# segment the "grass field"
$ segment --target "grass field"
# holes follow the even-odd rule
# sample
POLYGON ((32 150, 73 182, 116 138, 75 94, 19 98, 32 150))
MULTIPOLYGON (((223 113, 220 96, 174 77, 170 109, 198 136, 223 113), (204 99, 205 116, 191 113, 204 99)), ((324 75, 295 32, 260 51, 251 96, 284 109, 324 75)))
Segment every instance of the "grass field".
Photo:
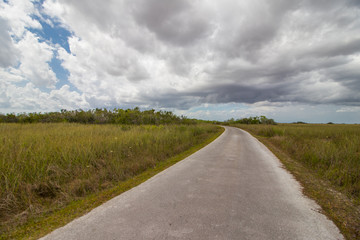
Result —
POLYGON ((336 222, 348 239, 360 239, 360 125, 318 124, 290 124, 268 125, 246 125, 240 124, 235 126, 250 132, 257 137, 279 156, 286 166, 302 183, 305 188, 305 193, 316 199, 331 218, 336 222))
POLYGON ((110 188, 120 182, 131 178, 163 161, 205 141, 219 132, 219 128, 213 125, 198 124, 194 125, 138 126, 114 125, 89 125, 62 123, 53 123, 49 124, 0 124, 0 185, 0 209, 1 231, 8 231, 12 227, 31 217, 48 212, 63 206, 73 201, 105 189, 110 188))

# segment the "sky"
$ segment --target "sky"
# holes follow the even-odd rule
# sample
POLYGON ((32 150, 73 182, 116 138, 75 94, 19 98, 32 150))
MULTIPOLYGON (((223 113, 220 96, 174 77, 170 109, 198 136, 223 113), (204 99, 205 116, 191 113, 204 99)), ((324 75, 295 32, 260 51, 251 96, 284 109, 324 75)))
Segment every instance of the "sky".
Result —
POLYGON ((264 115, 278 122, 360 123, 360 0, 254 0, 250 1, 234 0, 56 0, 0 0, 0 113, 7 113, 60 111, 61 109, 126 108, 139 107, 143 109, 169 110, 179 115, 206 120, 222 120, 264 115))

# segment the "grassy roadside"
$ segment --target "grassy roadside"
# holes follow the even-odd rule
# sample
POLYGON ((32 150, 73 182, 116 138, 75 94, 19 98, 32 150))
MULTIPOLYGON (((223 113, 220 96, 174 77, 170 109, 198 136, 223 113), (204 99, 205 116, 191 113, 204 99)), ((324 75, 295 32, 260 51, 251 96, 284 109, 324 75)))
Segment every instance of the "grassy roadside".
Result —
MULTIPOLYGON (((41 212, 32 216, 28 217, 24 223, 7 229, 0 235, 0 239, 36 239, 67 223, 75 218, 85 214, 95 207, 116 196, 136 186, 170 166, 190 155, 208 144, 219 136, 223 132, 223 128, 212 126, 215 130, 208 131, 208 134, 203 135, 202 131, 194 129, 190 130, 203 137, 201 141, 193 142, 191 146, 186 147, 179 152, 175 154, 171 157, 165 154, 165 159, 148 165, 140 170, 135 172, 125 180, 116 182, 114 185, 91 194, 86 195, 80 198, 70 201, 65 205, 60 205, 56 208, 53 208, 49 211, 41 212)), ((184 127, 180 126, 180 131, 185 131, 184 127)), ((145 128, 154 128, 150 126, 145 128)))
POLYGON ((281 161, 284 165, 295 177, 302 184, 304 194, 313 199, 321 206, 324 214, 334 221, 346 239, 360 239, 360 215, 359 194, 356 190, 358 186, 360 175, 359 169, 360 163, 358 156, 358 149, 348 142, 357 144, 358 136, 359 126, 339 126, 311 125, 303 126, 287 124, 274 126, 267 126, 235 125, 235 126, 247 131, 268 147, 281 161), (351 181, 345 181, 352 176, 351 181))

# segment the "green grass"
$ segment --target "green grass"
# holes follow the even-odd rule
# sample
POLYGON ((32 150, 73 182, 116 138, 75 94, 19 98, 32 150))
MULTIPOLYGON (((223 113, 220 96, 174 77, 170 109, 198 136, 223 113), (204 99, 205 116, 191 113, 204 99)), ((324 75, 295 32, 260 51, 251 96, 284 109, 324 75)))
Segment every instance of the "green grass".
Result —
POLYGON ((360 239, 360 146, 360 125, 316 124, 281 124, 277 125, 233 125, 249 132, 258 138, 274 152, 286 166, 304 186, 304 192, 319 203, 328 216, 333 219, 348 239, 360 239))
POLYGON ((167 160, 183 152, 183 157, 192 151, 190 147, 201 146, 207 140, 212 139, 222 131, 216 126, 203 124, 187 126, 183 125, 148 126, 95 125, 65 124, 33 124, 29 125, 11 124, 0 124, 0 134, 2 143, 0 147, 0 202, 1 238, 27 238, 38 237, 76 217, 116 195, 140 183, 170 165, 180 160, 181 156, 174 159, 167 160))

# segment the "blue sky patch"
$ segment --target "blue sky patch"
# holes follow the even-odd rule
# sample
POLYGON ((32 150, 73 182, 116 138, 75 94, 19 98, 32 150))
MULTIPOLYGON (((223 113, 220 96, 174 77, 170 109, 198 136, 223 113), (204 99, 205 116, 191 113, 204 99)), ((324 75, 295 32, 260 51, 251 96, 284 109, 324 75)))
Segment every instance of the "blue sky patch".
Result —
POLYGON ((56 85, 56 89, 60 89, 65 84, 70 86, 70 90, 73 91, 79 92, 80 93, 76 87, 71 83, 68 81, 69 71, 61 66, 61 60, 59 60, 54 54, 54 56, 49 64, 52 69, 56 75, 57 79, 59 80, 56 85))
MULTIPOLYGON (((41 17, 32 14, 32 18, 38 21, 42 25, 42 29, 37 29, 31 28, 27 29, 39 37, 40 42, 46 41, 51 43, 60 45, 63 48, 70 54, 70 48, 68 43, 68 39, 72 34, 72 33, 55 21, 48 16, 44 15, 41 17), (50 24, 47 22, 51 22, 50 24)), ((69 74, 68 70, 63 68, 61 64, 61 60, 58 59, 56 51, 54 51, 53 57, 49 64, 56 76, 59 81, 56 84, 56 89, 60 89, 65 84, 70 86, 70 90, 73 91, 79 92, 73 84, 68 81, 69 74)), ((39 1, 41 2, 34 3, 39 9, 44 1, 39 1)), ((50 89, 42 89, 42 91, 48 92, 50 89)))
POLYGON ((42 20, 37 16, 33 16, 34 19, 39 21, 42 26, 42 29, 33 29, 31 28, 28 30, 34 33, 38 36, 45 40, 49 41, 54 44, 58 44, 62 47, 69 53, 70 53, 70 48, 68 42, 68 38, 73 34, 66 29, 60 26, 60 24, 53 21, 49 18, 48 19, 53 22, 53 26, 50 25, 42 20))
POLYGON ((61 61, 55 56, 54 56, 49 64, 50 66, 56 74, 56 77, 60 80, 67 80, 69 75, 69 72, 61 66, 61 61))

